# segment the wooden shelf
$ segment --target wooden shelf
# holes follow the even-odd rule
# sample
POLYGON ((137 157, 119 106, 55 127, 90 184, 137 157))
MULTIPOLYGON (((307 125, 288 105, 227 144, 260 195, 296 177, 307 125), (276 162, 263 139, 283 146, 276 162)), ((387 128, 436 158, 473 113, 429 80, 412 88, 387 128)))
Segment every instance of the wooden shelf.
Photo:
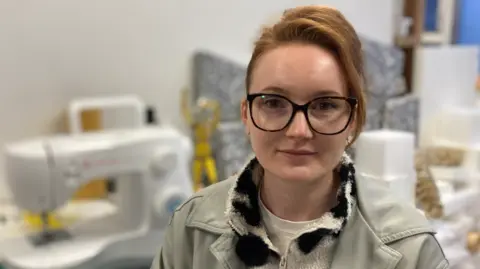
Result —
POLYGON ((424 20, 425 0, 404 0, 404 7, 403 16, 412 18, 412 22, 411 31, 407 37, 398 38, 396 43, 398 47, 402 48, 405 54, 404 73, 407 89, 411 92, 413 83, 412 81, 413 77, 414 53, 415 48, 421 45, 420 43, 424 27, 424 20))
POLYGON ((410 36, 405 36, 407 37, 400 36, 402 37, 396 37, 395 42, 396 46, 397 46, 403 49, 408 48, 412 48, 418 45, 419 41, 417 40, 419 39, 412 35, 410 36))
POLYGON ((421 43, 425 45, 440 45, 446 42, 444 40, 444 35, 434 32, 424 32, 421 36, 421 43))

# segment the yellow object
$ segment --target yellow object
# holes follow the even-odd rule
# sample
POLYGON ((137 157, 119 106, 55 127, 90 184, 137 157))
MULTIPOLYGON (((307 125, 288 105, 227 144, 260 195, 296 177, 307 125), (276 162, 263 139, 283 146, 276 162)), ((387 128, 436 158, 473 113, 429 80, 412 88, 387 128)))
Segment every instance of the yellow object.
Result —
MULTIPOLYGON (((91 181, 77 191, 73 198, 73 199, 77 200, 82 199, 99 199, 107 197, 107 184, 105 179, 97 179, 92 181, 91 181)), ((101 110, 86 110, 81 113, 82 130, 85 132, 97 131, 102 129, 102 117, 101 110)))
POLYGON ((472 254, 476 254, 480 252, 480 232, 469 232, 467 238, 467 248, 472 254))
MULTIPOLYGON (((434 219, 438 219, 442 218, 444 214, 444 210, 439 191, 430 170, 430 166, 438 162, 449 164, 457 163, 457 158, 452 159, 452 157, 457 157, 460 155, 452 154, 443 154, 445 150, 438 149, 432 152, 432 149, 420 149, 415 154, 415 167, 417 179, 415 191, 415 197, 417 205, 424 210, 427 217, 434 219), (443 157, 445 156, 449 156, 449 158, 443 157), (432 157, 436 155, 436 158, 432 157)), ((453 151, 449 153, 456 152, 453 151)))
MULTIPOLYGON (((40 215, 26 212, 24 215, 24 220, 29 226, 29 228, 38 229, 42 228, 44 224, 41 219, 40 215)), ((50 230, 51 229, 60 229, 65 225, 61 222, 59 218, 52 213, 48 213, 47 218, 50 230)))
POLYGON ((204 98, 200 98, 193 107, 193 111, 192 111, 188 101, 188 91, 184 90, 182 93, 182 102, 181 106, 183 115, 193 131, 194 139, 194 158, 192 171, 193 175, 193 180, 195 192, 203 187, 203 176, 206 176, 210 184, 216 183, 218 180, 217 176, 216 163, 212 153, 210 141, 217 127, 220 117, 220 106, 217 101, 204 98))

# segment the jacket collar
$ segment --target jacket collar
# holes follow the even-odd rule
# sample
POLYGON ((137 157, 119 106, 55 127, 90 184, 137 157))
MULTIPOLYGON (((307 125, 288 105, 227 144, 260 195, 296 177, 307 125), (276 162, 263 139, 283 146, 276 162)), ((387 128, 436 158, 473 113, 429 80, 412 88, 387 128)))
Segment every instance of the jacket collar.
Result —
MULTIPOLYGON (((226 211, 226 215, 228 222, 238 236, 238 240, 236 244, 236 252, 239 258, 248 266, 260 266, 266 263, 270 255, 277 255, 277 249, 272 244, 267 235, 267 232, 262 222, 261 214, 259 205, 258 184, 255 180, 253 174, 254 168, 258 165, 258 161, 254 156, 239 174, 236 181, 231 188, 227 200, 226 211), (252 252, 258 255, 251 255, 252 252)), ((323 239, 328 237, 337 238, 347 223, 355 208, 356 197, 355 171, 352 160, 345 152, 342 156, 340 165, 336 170, 341 181, 337 196, 338 204, 323 216, 307 230, 297 238, 295 243, 300 251, 306 254, 310 253, 319 243, 323 239)))

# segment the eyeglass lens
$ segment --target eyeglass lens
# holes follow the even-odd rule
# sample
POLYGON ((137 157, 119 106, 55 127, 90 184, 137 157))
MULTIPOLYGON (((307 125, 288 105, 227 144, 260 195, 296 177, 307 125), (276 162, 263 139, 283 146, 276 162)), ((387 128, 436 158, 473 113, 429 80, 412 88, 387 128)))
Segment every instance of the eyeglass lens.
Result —
MULTIPOLYGON (((349 121, 352 108, 347 100, 339 98, 322 97, 313 100, 308 106, 307 113, 308 120, 312 129, 319 133, 328 134, 339 132, 345 128, 349 121)), ((294 114, 294 105, 287 98, 275 95, 266 95, 257 96, 253 101, 251 107, 251 115, 254 122, 259 128, 268 131, 277 131, 285 128, 294 114)))

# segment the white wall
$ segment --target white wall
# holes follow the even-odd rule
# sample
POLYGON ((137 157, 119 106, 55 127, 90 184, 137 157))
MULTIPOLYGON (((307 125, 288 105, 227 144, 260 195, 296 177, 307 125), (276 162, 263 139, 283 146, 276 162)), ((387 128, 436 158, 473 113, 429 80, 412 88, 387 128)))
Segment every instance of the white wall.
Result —
POLYGON ((330 0, 324 1, 266 0, 242 0, 234 1, 212 0, 0 0, 0 144, 17 139, 55 132, 58 120, 70 99, 78 96, 129 93, 138 93, 157 108, 159 115, 177 125, 181 125, 178 90, 188 82, 189 59, 193 50, 197 48, 210 49, 242 62, 247 63, 252 41, 260 24, 273 14, 281 12, 286 7, 313 3, 334 5, 344 12, 360 32, 371 38, 387 43, 391 42, 393 30, 393 0, 330 0))

